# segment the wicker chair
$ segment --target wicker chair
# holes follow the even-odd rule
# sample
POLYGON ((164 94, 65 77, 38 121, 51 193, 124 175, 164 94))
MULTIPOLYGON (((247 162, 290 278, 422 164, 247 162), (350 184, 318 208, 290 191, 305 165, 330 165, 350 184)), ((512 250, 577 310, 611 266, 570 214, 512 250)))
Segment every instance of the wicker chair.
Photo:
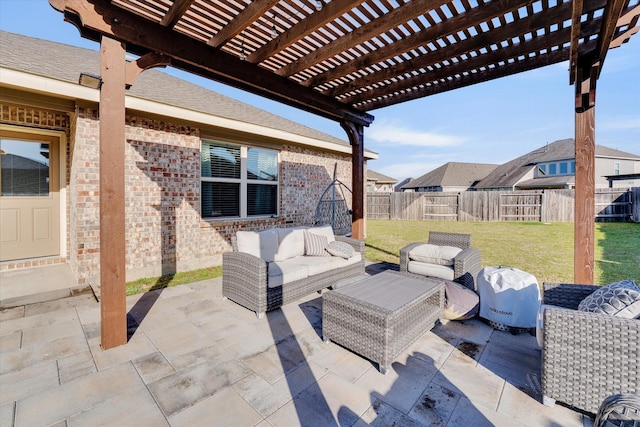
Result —
POLYGON ((604 399, 613 394, 640 394, 640 319, 626 319, 605 314, 591 313, 576 310, 580 302, 599 287, 588 285, 543 283, 543 303, 571 309, 571 310, 549 307, 545 308, 543 324, 542 373, 542 385, 543 403, 551 407, 556 400, 593 414, 597 412, 604 399))
POLYGON ((640 427, 640 395, 626 394, 617 394, 608 397, 603 401, 597 413, 593 426, 598 427, 640 427))
MULTIPOLYGON (((430 231, 428 243, 440 246, 451 246, 463 249, 454 259, 454 281, 459 283, 475 291, 477 284, 477 276, 481 269, 481 254, 479 250, 471 247, 471 235, 466 234, 439 232, 430 231)), ((422 277, 408 271, 409 257, 409 252, 414 248, 424 243, 422 242, 416 242, 408 245, 400 249, 400 272, 407 275, 417 277, 422 277)))

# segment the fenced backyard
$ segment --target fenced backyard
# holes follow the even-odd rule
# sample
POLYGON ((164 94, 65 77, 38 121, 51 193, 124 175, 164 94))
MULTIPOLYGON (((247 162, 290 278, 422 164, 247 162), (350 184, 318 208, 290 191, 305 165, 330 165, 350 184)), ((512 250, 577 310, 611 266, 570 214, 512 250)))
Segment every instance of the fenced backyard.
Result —
MULTIPOLYGON (((471 191, 451 193, 367 193, 367 219, 375 219, 450 221, 490 221, 561 222, 574 222, 575 190, 542 190, 509 192, 495 191, 471 191)), ((640 186, 629 189, 596 189, 595 197, 596 213, 596 222, 640 222, 640 186)))
MULTIPOLYGON (((439 231, 472 234, 472 246, 481 250, 483 266, 510 266, 532 273, 540 282, 573 283, 574 245, 573 223, 561 222, 552 223, 528 222, 470 222, 398 220, 367 220, 367 230, 365 254, 366 259, 397 264, 400 248, 412 242, 427 242, 430 231, 439 231)), ((595 228, 594 283, 601 285, 625 279, 640 281, 640 223, 597 223, 595 228)))

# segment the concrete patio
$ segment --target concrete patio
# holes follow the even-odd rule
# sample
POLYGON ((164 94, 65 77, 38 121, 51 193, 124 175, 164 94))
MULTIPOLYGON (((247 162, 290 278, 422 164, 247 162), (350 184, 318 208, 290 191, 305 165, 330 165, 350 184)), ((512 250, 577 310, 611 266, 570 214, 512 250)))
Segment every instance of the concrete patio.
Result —
MULTIPOLYGON (((551 408, 540 404, 540 354, 534 336, 496 331, 480 321, 447 322, 426 333, 393 364, 388 375, 380 375, 375 364, 335 344, 324 344, 321 338, 322 298, 318 293, 269 313, 260 321, 255 314, 221 297, 221 278, 127 297, 130 341, 127 345, 105 351, 100 348, 100 305, 88 294, 48 302, 26 305, 0 311, 0 426, 92 426, 99 425, 138 426, 370 426, 592 426, 590 418, 558 404, 551 408)), ((385 266, 367 266, 370 272, 385 266)))

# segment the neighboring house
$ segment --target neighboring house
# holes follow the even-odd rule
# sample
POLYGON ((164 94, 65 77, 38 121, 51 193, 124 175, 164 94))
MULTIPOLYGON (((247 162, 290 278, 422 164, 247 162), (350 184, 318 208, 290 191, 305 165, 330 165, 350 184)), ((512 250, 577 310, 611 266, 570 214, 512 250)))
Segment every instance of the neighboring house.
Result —
MULTIPOLYGON (((147 70, 138 77, 126 95, 125 163, 126 279, 131 280, 221 264, 221 253, 230 249, 231 236, 239 229, 253 229, 311 224, 322 193, 333 180, 334 169, 339 180, 351 187, 351 147, 347 142, 232 99, 156 70, 147 70)), ((0 31, 0 166, 2 170, 0 271, 58 263, 69 263, 79 285, 98 285, 101 254, 99 231, 99 90, 78 85, 80 73, 100 74, 99 52, 0 31), (8 177, 12 172, 31 175, 38 185, 28 190, 47 196, 26 199, 8 177), (34 148, 46 154, 47 160, 38 164, 20 158, 23 152, 34 148), (47 189, 39 188, 44 175, 47 189)), ((377 158, 376 153, 365 151, 365 160, 377 158)))
POLYGON ((377 172, 367 169, 367 175, 366 192, 394 192, 394 186, 398 181, 395 179, 377 172))
POLYGON ((402 191, 425 192, 457 192, 475 190, 476 184, 494 170, 498 166, 491 164, 465 163, 454 162, 449 162, 402 186, 402 191))
MULTIPOLYGON (((499 166, 475 187, 479 190, 502 190, 507 191, 537 189, 570 189, 575 188, 575 143, 573 139, 564 139, 546 145, 499 166)), ((598 145, 595 148, 595 187, 600 188, 609 187, 609 181, 607 177, 621 175, 632 175, 621 181, 615 181, 617 187, 622 181, 627 186, 634 186, 633 174, 640 174, 640 156, 598 145)), ((640 181, 636 177, 634 185, 639 185, 640 181)))
POLYGON ((394 186, 394 192, 402 192, 403 190, 403 186, 409 183, 413 178, 405 178, 405 179, 401 181, 394 186))

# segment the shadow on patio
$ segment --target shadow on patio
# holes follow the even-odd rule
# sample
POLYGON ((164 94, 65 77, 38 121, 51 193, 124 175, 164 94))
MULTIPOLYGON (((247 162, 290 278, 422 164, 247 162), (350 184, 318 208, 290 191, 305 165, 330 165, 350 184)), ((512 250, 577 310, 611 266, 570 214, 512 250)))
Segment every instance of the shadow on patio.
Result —
POLYGON ((223 425, 244 426, 407 426, 554 426, 581 427, 591 425, 587 418, 560 405, 547 409, 536 396, 539 359, 534 337, 495 331, 481 321, 448 322, 427 332, 393 363, 387 375, 380 374, 375 364, 338 345, 322 341, 322 299, 317 293, 273 311, 260 321, 254 313, 222 297, 220 278, 127 297, 127 305, 139 323, 127 345, 104 351, 99 346, 100 307, 95 301, 70 299, 0 311, 0 422, 3 426, 68 425, 144 425, 163 426, 223 425))

